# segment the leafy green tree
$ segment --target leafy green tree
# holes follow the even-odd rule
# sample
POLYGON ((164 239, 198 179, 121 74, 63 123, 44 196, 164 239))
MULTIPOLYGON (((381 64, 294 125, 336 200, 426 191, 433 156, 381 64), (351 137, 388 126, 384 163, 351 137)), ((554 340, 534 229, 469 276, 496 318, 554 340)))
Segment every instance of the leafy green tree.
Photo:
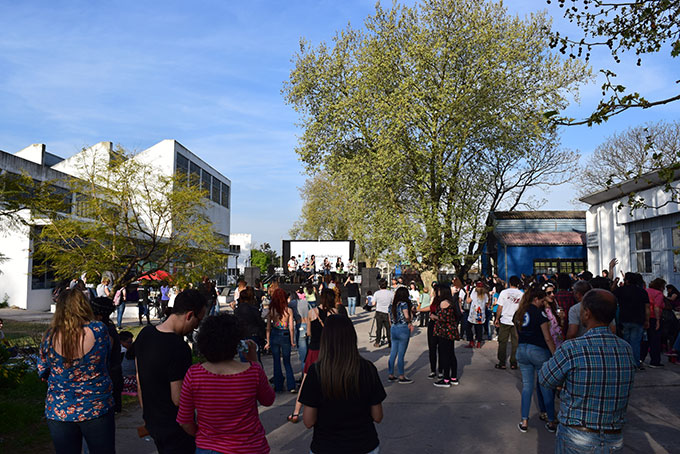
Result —
MULTIPOLYGON (((641 66, 643 54, 659 53, 666 48, 671 58, 676 58, 680 53, 680 2, 673 0, 556 0, 557 5, 565 10, 563 16, 583 30, 583 36, 574 38, 554 32, 552 36, 551 45, 574 59, 583 58, 589 62, 591 50, 597 47, 607 47, 617 65, 621 62, 621 55, 627 52, 633 52, 638 56, 636 65, 641 66)), ((566 118, 558 118, 557 123, 570 125, 589 124, 599 124, 612 116, 633 108, 646 109, 680 100, 680 94, 661 99, 650 101, 637 91, 629 91, 628 87, 615 83, 616 73, 609 69, 600 69, 606 79, 602 87, 604 97, 599 103, 591 115, 581 120, 566 118)))
POLYGON ((525 20, 508 15, 502 4, 464 0, 426 0, 413 7, 394 6, 384 10, 378 3, 375 14, 365 20, 365 30, 348 27, 335 35, 332 46, 322 43, 315 48, 303 39, 283 95, 300 115, 303 129, 297 152, 311 175, 323 172, 344 182, 347 192, 369 204, 370 209, 357 204, 357 218, 370 217, 371 222, 358 222, 349 227, 364 226, 365 244, 376 243, 375 250, 385 249, 384 240, 388 239, 394 250, 422 272, 436 272, 441 265, 451 263, 464 275, 477 258, 489 229, 488 215, 491 210, 537 205, 525 196, 531 187, 546 187, 566 180, 578 156, 562 149, 543 113, 554 106, 566 107, 567 94, 590 76, 582 62, 564 61, 550 50, 546 16, 537 14, 525 20))
POLYGON ((251 266, 259 268, 262 275, 267 275, 269 265, 279 266, 280 258, 277 254, 271 247, 269 243, 265 242, 257 249, 251 249, 251 266))
POLYGON ((54 270, 56 277, 66 278, 83 273, 99 277, 105 272, 112 274, 114 288, 120 288, 148 273, 166 269, 173 264, 188 282, 197 281, 202 274, 212 275, 223 260, 219 250, 227 245, 217 236, 212 223, 206 214, 206 192, 182 176, 164 176, 150 164, 141 162, 120 147, 110 161, 103 161, 94 154, 81 153, 75 176, 63 182, 75 196, 71 215, 61 215, 55 212, 49 213, 48 221, 40 228, 35 244, 35 257, 54 270))

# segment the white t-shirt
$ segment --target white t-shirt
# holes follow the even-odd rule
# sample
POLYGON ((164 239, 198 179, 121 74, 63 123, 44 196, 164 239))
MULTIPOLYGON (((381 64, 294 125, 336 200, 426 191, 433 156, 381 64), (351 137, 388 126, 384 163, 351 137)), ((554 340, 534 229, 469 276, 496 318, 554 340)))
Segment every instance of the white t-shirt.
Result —
POLYGON ((471 301, 470 305, 470 309, 468 317, 468 322, 475 324, 484 324, 486 317, 486 308, 488 301, 488 294, 483 295, 479 295, 476 290, 473 290, 470 295, 471 301))
POLYGON ((514 314, 518 308, 523 293, 521 290, 514 288, 509 288, 500 292, 498 299, 498 305, 502 307, 502 311, 500 323, 504 325, 513 325, 513 318, 514 314))
POLYGON ((419 301, 419 297, 420 295, 418 290, 409 290, 409 294, 412 301, 417 303, 419 301))
POLYGON ((385 289, 381 289, 376 292, 373 296, 373 301, 375 306, 376 312, 388 313, 391 304, 393 299, 393 292, 389 290, 385 289))
POLYGON ((289 272, 292 272, 296 270, 297 269, 297 265, 295 261, 295 260, 292 259, 288 261, 287 266, 289 272))

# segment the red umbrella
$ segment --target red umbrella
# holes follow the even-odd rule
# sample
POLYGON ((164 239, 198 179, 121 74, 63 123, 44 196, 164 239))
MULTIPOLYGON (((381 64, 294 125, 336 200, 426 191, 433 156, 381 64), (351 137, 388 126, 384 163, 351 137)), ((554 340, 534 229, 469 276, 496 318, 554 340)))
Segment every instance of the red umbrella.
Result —
POLYGON ((157 270, 157 271, 150 273, 144 275, 138 278, 138 280, 148 280, 161 281, 165 280, 169 281, 171 280, 171 276, 166 272, 162 270, 157 270))

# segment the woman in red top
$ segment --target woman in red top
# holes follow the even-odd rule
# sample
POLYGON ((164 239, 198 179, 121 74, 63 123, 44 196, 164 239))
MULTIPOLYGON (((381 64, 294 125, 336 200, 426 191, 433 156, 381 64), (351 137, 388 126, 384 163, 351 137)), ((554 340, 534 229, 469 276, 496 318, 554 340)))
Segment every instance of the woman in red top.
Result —
POLYGON ((664 297, 663 293, 666 283, 664 279, 658 278, 651 281, 646 289, 649 297, 650 305, 650 312, 649 327, 647 331, 648 342, 642 342, 641 351, 641 360, 643 363, 649 350, 650 362, 649 367, 654 368, 664 366, 661 362, 661 345, 662 313, 664 306, 664 297))
POLYGON ((270 452, 263 427, 259 419, 257 404, 272 406, 276 396, 268 381, 267 376, 257 360, 256 345, 252 340, 247 340, 248 350, 246 357, 249 362, 241 362, 234 359, 242 336, 236 316, 228 314, 220 314, 206 318, 197 336, 198 349, 207 361, 189 368, 182 384, 177 421, 188 434, 196 437, 196 454, 214 452, 236 454, 265 454, 270 452))

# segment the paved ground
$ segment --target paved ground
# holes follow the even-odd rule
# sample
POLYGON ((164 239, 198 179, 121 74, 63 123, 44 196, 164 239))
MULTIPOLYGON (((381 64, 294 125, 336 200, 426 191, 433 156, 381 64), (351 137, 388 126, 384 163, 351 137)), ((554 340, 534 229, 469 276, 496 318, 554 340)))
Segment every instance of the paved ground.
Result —
MULTIPOLYGON (((551 453, 554 449, 554 435, 547 432, 538 418, 536 405, 532 408, 529 433, 523 434, 516 429, 519 418, 521 380, 519 371, 494 369, 497 342, 487 342, 482 349, 468 350, 459 342, 456 351, 458 360, 460 385, 449 389, 435 388, 427 377, 429 371, 425 330, 416 328, 406 355, 407 374, 416 381, 408 386, 386 382, 389 348, 375 349, 367 339, 372 315, 363 312, 354 318, 361 354, 375 363, 383 377, 388 397, 384 403, 384 421, 377 426, 383 453, 516 453, 551 453)), ((680 453, 680 366, 668 363, 664 369, 648 369, 637 374, 635 385, 628 412, 628 422, 624 434, 626 453, 680 453)), ((308 453, 312 432, 301 424, 286 423, 286 416, 292 412, 295 395, 278 394, 273 407, 259 409, 273 453, 308 453)), ((133 406, 117 417, 117 452, 151 454, 156 452, 153 442, 138 438, 136 428, 143 423, 140 410, 133 406)), ((271 356, 264 357, 265 369, 271 374, 271 356)), ((294 366, 299 372, 299 363, 295 360, 294 366)))

